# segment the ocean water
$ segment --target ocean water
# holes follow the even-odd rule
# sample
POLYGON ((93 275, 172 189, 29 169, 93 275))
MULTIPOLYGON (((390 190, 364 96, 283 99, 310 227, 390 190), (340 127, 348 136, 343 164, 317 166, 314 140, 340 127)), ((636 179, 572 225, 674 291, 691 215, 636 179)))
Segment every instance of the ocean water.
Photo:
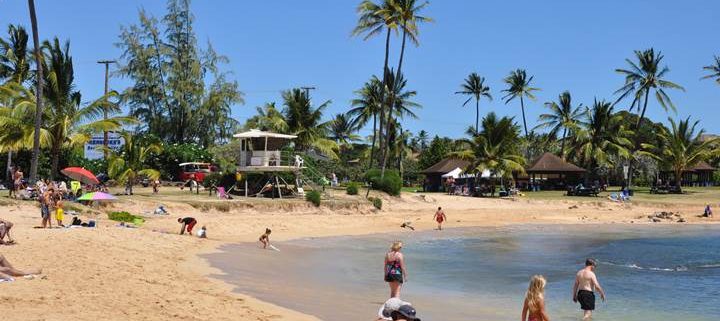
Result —
POLYGON ((383 256, 392 240, 403 240, 409 279, 402 291, 402 298, 415 306, 423 320, 453 321, 466 320, 518 320, 529 276, 542 273, 547 279, 546 304, 552 320, 580 320, 581 312, 571 299, 574 276, 587 257, 596 258, 600 263, 596 272, 609 297, 606 303, 598 302, 594 320, 665 320, 708 321, 720 317, 720 227, 684 226, 639 226, 580 225, 576 226, 529 226, 498 228, 479 228, 409 233, 405 232, 357 237, 339 237, 295 240, 276 244, 281 252, 259 249, 255 243, 224 246, 222 253, 207 255, 211 263, 226 273, 219 277, 236 286, 239 291, 282 306, 317 316, 324 320, 372 320, 381 304, 389 295, 388 287, 383 281, 383 256))

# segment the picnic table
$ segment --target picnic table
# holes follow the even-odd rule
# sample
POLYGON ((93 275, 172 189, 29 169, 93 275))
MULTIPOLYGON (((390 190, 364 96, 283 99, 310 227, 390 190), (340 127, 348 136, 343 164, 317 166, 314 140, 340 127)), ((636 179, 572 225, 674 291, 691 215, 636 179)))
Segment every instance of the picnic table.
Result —
POLYGON ((653 194, 682 194, 682 190, 681 187, 674 185, 663 185, 661 186, 655 186, 651 187, 650 193, 653 194))
POLYGON ((575 187, 568 187, 566 195, 569 196, 598 196, 599 192, 599 189, 594 187, 583 187, 579 188, 575 187))

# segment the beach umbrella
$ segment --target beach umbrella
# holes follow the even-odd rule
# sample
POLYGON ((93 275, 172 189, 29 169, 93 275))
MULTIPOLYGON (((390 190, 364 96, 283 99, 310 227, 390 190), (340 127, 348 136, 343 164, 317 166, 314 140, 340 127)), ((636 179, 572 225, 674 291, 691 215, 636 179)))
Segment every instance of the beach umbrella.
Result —
POLYGON ((112 201, 117 200, 117 198, 110 194, 101 192, 90 192, 92 193, 87 193, 83 195, 76 200, 80 201, 112 201))
POLYGON ((85 184, 96 185, 100 183, 94 174, 88 170, 80 167, 69 167, 62 170, 61 169, 61 173, 65 175, 74 180, 80 181, 85 184))

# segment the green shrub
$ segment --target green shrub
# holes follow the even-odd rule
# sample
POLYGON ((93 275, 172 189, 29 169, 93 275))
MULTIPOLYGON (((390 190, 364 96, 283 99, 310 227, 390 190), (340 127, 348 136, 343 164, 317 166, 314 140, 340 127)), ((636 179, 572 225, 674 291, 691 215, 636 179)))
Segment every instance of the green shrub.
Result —
POLYGON ((114 212, 108 213, 108 218, 111 220, 122 222, 133 223, 137 219, 144 221, 142 217, 131 214, 130 213, 125 211, 120 211, 122 212, 114 212))
POLYGON ((359 192, 359 183, 355 182, 350 182, 346 188, 346 191, 348 195, 357 195, 359 192))
POLYGON ((379 210, 381 210, 383 204, 382 199, 374 197, 370 197, 369 199, 372 203, 375 208, 379 210))
POLYGON ((321 203, 321 196, 320 192, 316 191, 310 191, 306 193, 305 197, 306 201, 310 202, 316 206, 317 207, 319 207, 321 203))
POLYGON ((372 184, 372 188, 374 189, 383 191, 390 195, 395 196, 399 196, 402 188, 402 181, 397 171, 391 170, 386 170, 384 177, 381 180, 381 171, 378 169, 370 169, 366 174, 366 180, 372 184))

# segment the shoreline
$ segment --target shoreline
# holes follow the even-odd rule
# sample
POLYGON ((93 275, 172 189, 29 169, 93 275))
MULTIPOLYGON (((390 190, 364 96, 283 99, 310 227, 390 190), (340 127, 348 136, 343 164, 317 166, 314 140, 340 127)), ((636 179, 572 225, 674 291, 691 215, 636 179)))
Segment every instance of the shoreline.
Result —
MULTIPOLYGON (((381 233, 397 233, 399 237, 412 232, 399 227, 402 222, 411 221, 418 232, 436 228, 431 218, 435 208, 441 204, 450 218, 447 227, 490 227, 524 225, 569 225, 604 224, 663 226, 671 223, 629 223, 637 217, 670 208, 664 203, 659 206, 635 205, 628 206, 597 200, 568 199, 560 201, 475 199, 433 194, 403 194, 402 198, 384 197, 385 207, 382 211, 375 211, 371 205, 356 201, 351 206, 339 205, 316 208, 303 201, 290 201, 278 205, 240 201, 236 211, 229 202, 230 211, 219 210, 211 207, 200 209, 178 201, 137 198, 121 200, 107 209, 139 213, 160 203, 165 204, 171 215, 150 217, 141 229, 116 228, 113 222, 102 218, 98 229, 43 230, 30 228, 39 222, 36 203, 11 201, 0 208, 0 217, 16 223, 13 234, 18 241, 17 245, 0 247, 1 253, 20 269, 38 265, 44 268, 47 280, 21 280, 0 285, 7 288, 0 296, 0 300, 10 308, 9 320, 27 320, 28 315, 35 316, 34 320, 94 320, 98 317, 109 320, 167 319, 184 320, 214 319, 219 320, 320 320, 313 316, 290 310, 234 291, 234 286, 211 275, 221 273, 203 256, 220 250, 223 245, 255 241, 265 226, 273 229, 272 241, 289 241, 297 239, 336 236, 357 236, 381 233), (177 235, 177 218, 188 215, 197 217, 201 225, 208 225, 209 240, 177 235), (49 301, 50 309, 36 303, 49 301), (119 293, 108 298, 101 293, 119 293)), ((688 225, 719 224, 720 219, 701 219, 688 216, 688 225)), ((687 213, 690 209, 681 204, 670 209, 687 213)))

